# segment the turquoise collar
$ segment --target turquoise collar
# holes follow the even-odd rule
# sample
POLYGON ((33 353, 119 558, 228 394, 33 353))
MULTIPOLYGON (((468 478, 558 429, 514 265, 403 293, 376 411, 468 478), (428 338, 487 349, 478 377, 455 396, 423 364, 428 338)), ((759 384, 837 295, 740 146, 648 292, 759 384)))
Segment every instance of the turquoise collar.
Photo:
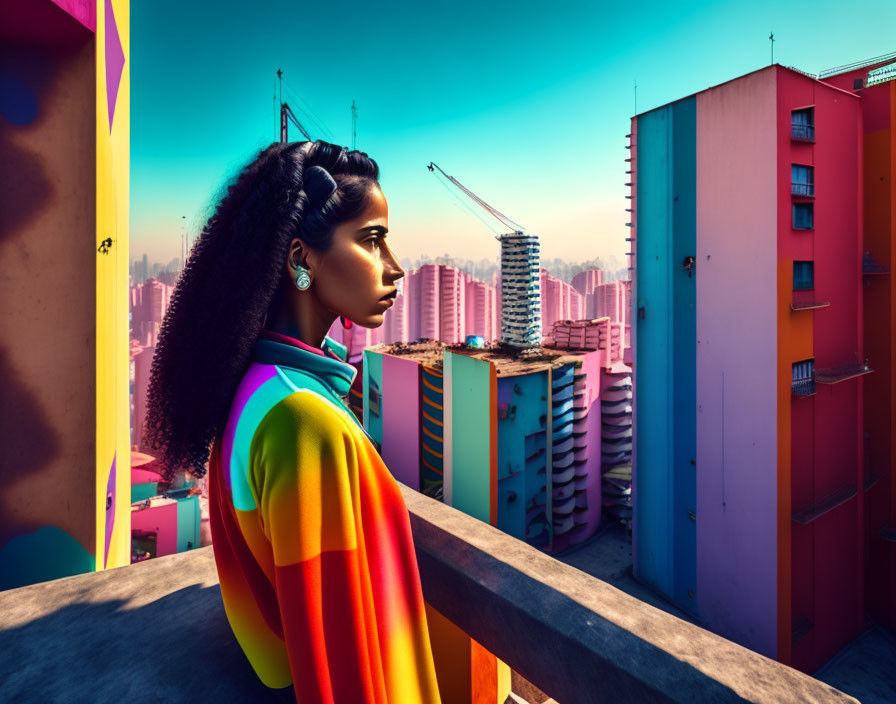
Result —
POLYGON ((290 343, 282 336, 277 340, 267 338, 262 335, 257 341, 253 353, 254 361, 265 364, 274 364, 291 368, 315 376, 339 398, 347 396, 357 373, 356 368, 337 357, 344 347, 329 337, 324 337, 323 352, 330 354, 321 354, 290 343))

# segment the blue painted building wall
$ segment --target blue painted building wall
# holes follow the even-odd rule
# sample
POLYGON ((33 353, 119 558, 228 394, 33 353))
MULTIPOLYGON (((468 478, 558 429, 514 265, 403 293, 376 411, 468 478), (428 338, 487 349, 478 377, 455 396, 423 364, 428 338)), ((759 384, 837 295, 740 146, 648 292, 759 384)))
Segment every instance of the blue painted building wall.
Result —
POLYGON ((692 97, 638 116, 635 154, 637 311, 643 308, 643 317, 636 315, 635 410, 636 435, 635 502, 635 574, 687 610, 696 614, 696 307, 696 266, 690 277, 683 263, 686 256, 696 256, 696 99, 692 97))
POLYGON ((383 438, 382 405, 383 378, 382 373, 382 354, 365 349, 363 356, 363 424, 372 438, 381 449, 383 438), (379 410, 371 410, 371 393, 379 394, 379 410))
POLYGON ((547 444, 548 372, 542 372, 501 378, 497 380, 498 405, 498 528, 515 537, 540 547, 550 543, 550 515, 547 508, 547 444))

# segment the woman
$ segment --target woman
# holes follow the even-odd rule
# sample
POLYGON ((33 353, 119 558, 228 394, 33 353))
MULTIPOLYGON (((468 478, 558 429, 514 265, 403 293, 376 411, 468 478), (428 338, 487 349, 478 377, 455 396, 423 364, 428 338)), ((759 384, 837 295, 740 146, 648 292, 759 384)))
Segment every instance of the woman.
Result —
POLYGON ((345 348, 325 335, 337 317, 370 328, 381 325, 403 272, 386 241, 389 209, 378 183, 378 165, 365 154, 318 141, 273 145, 262 151, 229 187, 192 250, 164 320, 152 366, 147 411, 147 435, 168 472, 182 467, 201 477, 209 460, 210 512, 213 546, 225 609, 236 638, 261 680, 272 689, 294 685, 297 702, 365 703, 369 702, 438 703, 439 697, 408 513, 398 486, 345 400, 357 370, 344 361, 345 348))

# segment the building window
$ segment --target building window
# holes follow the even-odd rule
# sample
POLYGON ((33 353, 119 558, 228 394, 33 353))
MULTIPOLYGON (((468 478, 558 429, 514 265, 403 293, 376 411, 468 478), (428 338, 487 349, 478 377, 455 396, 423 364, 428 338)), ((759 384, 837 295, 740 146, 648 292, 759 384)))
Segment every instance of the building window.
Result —
POLYGON ((808 396, 815 393, 815 377, 814 358, 793 363, 792 366, 792 392, 797 395, 804 396, 808 396))
POLYGON ((804 165, 792 164, 792 194, 802 196, 814 196, 814 167, 804 165))
POLYGON ((792 364, 792 380, 796 381, 813 378, 815 372, 814 367, 814 359, 809 359, 801 361, 792 364))
POLYGON ((793 261, 793 290, 808 290, 814 288, 814 261, 793 261))
POLYGON ((792 111, 791 128, 791 135, 793 139, 810 141, 814 141, 815 137, 814 114, 814 108, 811 107, 792 111))
POLYGON ((793 229, 814 229, 814 203, 793 203, 792 208, 793 214, 792 223, 793 229))

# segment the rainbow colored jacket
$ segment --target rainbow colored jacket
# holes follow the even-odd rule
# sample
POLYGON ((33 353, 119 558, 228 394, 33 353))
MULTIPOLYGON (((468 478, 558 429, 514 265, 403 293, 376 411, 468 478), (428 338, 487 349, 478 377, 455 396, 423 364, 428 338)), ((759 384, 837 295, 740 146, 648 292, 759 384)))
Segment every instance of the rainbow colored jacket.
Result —
POLYGON ((436 704, 440 702, 408 512, 399 488, 365 431, 344 402, 357 370, 342 360, 346 349, 328 337, 321 351, 292 338, 264 331, 255 346, 253 361, 237 389, 223 433, 213 443, 209 469, 210 517, 214 553, 226 614, 238 642, 263 683, 272 689, 293 685, 298 703, 332 702, 336 704, 436 704))

